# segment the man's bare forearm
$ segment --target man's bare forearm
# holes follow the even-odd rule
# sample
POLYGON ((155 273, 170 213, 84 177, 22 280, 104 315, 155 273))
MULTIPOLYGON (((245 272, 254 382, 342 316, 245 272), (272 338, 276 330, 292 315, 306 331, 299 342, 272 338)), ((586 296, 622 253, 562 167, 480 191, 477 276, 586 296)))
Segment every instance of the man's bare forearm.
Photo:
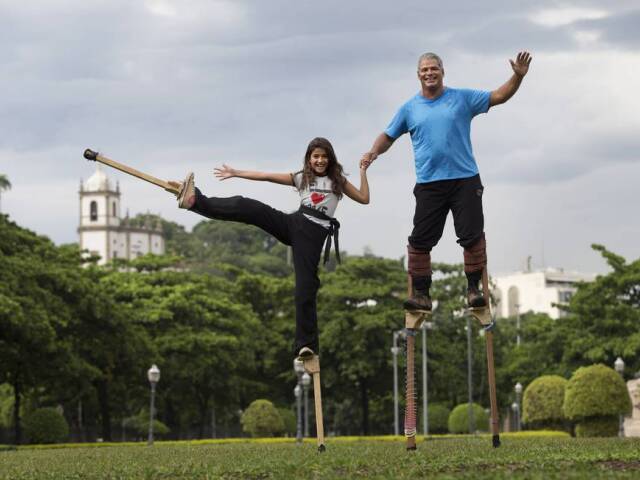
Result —
POLYGON ((524 77, 514 73, 510 78, 510 79, 497 89, 491 92, 490 102, 490 106, 500 105, 507 101, 516 93, 520 86, 524 77))
POLYGON ((385 133, 381 133, 375 140, 370 152, 377 156, 386 152, 390 148, 394 141, 395 140, 391 138, 385 133))

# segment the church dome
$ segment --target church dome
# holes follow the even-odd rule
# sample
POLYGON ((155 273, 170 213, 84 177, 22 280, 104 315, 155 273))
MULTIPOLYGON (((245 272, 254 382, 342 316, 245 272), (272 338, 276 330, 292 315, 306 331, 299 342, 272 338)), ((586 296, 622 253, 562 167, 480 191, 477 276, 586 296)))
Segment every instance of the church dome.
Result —
POLYGON ((109 179, 106 174, 102 170, 98 165, 96 172, 85 182, 84 187, 84 191, 111 191, 109 179))

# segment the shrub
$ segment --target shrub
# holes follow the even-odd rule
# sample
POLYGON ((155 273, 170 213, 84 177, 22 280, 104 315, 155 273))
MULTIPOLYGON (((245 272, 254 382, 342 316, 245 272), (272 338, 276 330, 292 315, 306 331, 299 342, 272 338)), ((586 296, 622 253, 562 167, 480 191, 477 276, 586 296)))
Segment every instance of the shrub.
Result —
POLYGON ((263 399, 258 399, 251 403, 242 415, 241 420, 244 431, 254 437, 269 437, 284 431, 284 423, 280 415, 274 405, 270 401, 263 399))
MULTIPOLYGON (((467 403, 456 406, 451 412, 448 419, 448 428, 451 433, 469 433, 469 423, 468 418, 469 404, 467 403)), ((474 403, 472 406, 474 418, 474 422, 476 431, 484 431, 488 430, 488 425, 489 421, 488 416, 482 406, 474 403)))
MULTIPOLYGON (((124 420, 124 424, 128 430, 130 430, 138 436, 144 437, 148 434, 149 424, 149 412, 147 409, 143 409, 135 416, 129 417, 124 420)), ((154 436, 160 436, 168 434, 170 430, 168 426, 156 418, 154 418, 153 424, 154 436)))
POLYGON ((41 408, 33 411, 25 416, 23 423, 24 427, 24 431, 30 443, 35 444, 41 444, 60 443, 68 439, 69 429, 68 424, 62 415, 54 408, 41 408))
POLYGON ((291 408, 277 408, 278 412, 283 421, 284 430, 276 433, 283 433, 289 436, 295 436, 297 428, 297 420, 296 415, 291 408))
POLYGON ((608 417, 593 417, 583 420, 577 425, 575 430, 577 437, 613 437, 617 436, 619 428, 619 417, 615 416, 610 416, 608 417))
POLYGON ((443 404, 435 403, 433 404, 429 404, 428 409, 428 428, 430 434, 439 434, 448 433, 448 419, 451 411, 443 404))
POLYGON ((563 405, 567 380, 557 375, 545 375, 537 378, 527 386, 523 398, 523 414, 522 421, 530 428, 534 429, 563 428, 566 421, 563 411, 563 405))
POLYGON ((620 415, 631 413, 631 403, 625 382, 614 370, 601 364, 579 368, 573 375, 567 384, 563 406, 564 413, 567 418, 578 423, 576 430, 577 436, 589 436, 597 433, 599 437, 604 434, 615 435, 616 430, 611 427, 620 415))

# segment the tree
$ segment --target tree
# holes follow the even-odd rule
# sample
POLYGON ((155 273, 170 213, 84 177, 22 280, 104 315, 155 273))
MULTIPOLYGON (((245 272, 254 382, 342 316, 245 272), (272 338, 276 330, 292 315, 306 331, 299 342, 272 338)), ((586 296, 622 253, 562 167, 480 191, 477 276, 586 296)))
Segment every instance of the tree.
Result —
MULTIPOLYGON (((323 379, 328 392, 327 398, 334 398, 337 403, 350 397, 355 384, 357 389, 360 415, 360 433, 367 435, 370 431, 370 398, 381 402, 388 394, 391 383, 391 360, 388 350, 392 332, 402 326, 402 312, 400 301, 405 290, 406 275, 400 262, 376 257, 350 257, 333 272, 323 272, 322 277, 322 286, 318 297, 319 313, 320 346, 323 357, 323 379)), ((385 417, 376 419, 378 424, 390 423, 392 412, 389 407, 385 412, 385 417)))
MULTIPOLYGON (((0 174, 0 196, 1 198, 1 193, 4 191, 10 190, 12 185, 5 174, 0 174)), ((1 211, 1 202, 0 204, 0 213, 1 211)))
POLYGON ((67 264, 64 252, 56 247, 48 240, 20 227, 9 221, 6 216, 0 215, 0 383, 7 382, 12 386, 14 395, 13 420, 15 443, 21 443, 22 433, 20 417, 22 395, 55 371, 64 371, 69 357, 65 342, 59 342, 58 332, 72 317, 71 310, 59 293, 67 287, 67 280, 75 268, 67 264))
POLYGON ((573 369, 580 366, 600 362, 611 366, 619 355, 628 361, 629 371, 634 372, 640 369, 640 331, 637 326, 640 322, 640 259, 627 263, 625 259, 607 250, 602 245, 592 245, 592 248, 601 254, 612 270, 609 274, 598 276, 594 282, 581 284, 569 304, 567 317, 558 321, 562 334, 566 336, 566 346, 563 358, 564 363, 573 369))

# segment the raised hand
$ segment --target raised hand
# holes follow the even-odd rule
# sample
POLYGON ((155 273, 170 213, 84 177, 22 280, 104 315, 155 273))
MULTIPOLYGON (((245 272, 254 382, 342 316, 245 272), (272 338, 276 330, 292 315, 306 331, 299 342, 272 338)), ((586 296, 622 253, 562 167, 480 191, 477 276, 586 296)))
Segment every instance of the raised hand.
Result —
POLYGON ((521 77, 523 77, 527 74, 532 58, 528 52, 524 51, 518 53, 515 63, 511 58, 509 61, 515 74, 521 77))
POLYGON ((236 170, 225 164, 223 164, 222 168, 214 168, 214 176, 218 178, 220 181, 225 180, 237 176, 237 174, 236 170))

